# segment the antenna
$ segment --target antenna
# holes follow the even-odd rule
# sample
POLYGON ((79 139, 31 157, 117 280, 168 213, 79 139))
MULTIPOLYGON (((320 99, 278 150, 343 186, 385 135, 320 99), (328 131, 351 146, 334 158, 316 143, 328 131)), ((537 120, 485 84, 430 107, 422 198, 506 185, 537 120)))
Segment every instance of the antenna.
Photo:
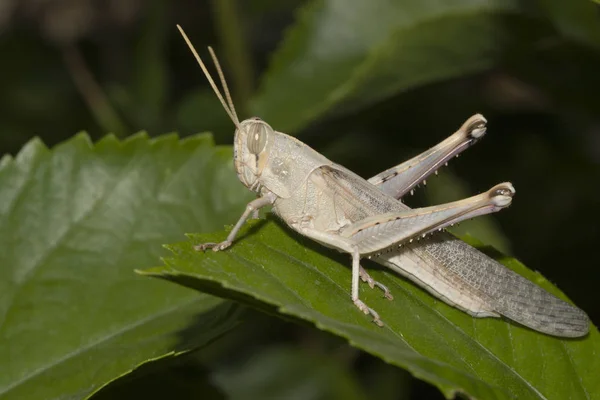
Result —
POLYGON ((236 127, 241 130, 240 123, 237 116, 224 75, 214 51, 209 46, 209 51, 214 62, 226 96, 227 102, 225 100, 205 65, 189 39, 180 25, 176 25, 197 61, 210 84, 217 97, 220 101, 225 110, 236 127))
POLYGON ((230 93, 226 80, 218 59, 213 49, 209 45, 208 49, 211 55, 211 57, 216 68, 223 88, 225 93, 226 99, 230 108, 230 110, 239 122, 237 115, 230 93))

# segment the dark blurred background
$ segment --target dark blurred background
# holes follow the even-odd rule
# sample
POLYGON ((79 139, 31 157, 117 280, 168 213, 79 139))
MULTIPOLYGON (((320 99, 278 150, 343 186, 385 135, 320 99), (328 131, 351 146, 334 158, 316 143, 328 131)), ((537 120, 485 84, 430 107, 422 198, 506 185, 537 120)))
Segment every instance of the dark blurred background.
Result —
MULTIPOLYGON (((585 1, 538 0, 518 3, 523 15, 506 17, 512 35, 509 41, 499 41, 494 63, 476 71, 416 84, 370 101, 341 103, 296 125, 295 131, 287 131, 329 157, 366 177, 388 168, 442 140, 474 112, 482 112, 488 120, 488 137, 455 161, 406 202, 413 206, 451 200, 480 192, 501 181, 511 181, 518 192, 511 207, 497 216, 461 224, 458 233, 470 233, 519 259, 531 269, 537 270, 560 288, 597 323, 600 319, 600 306, 595 292, 600 278, 598 218, 600 168, 600 20, 596 4, 585 1)), ((0 153, 16 154, 25 142, 38 135, 49 147, 85 130, 96 140, 110 131, 123 138, 143 129, 153 136, 175 131, 183 136, 211 130, 219 144, 230 144, 234 130, 174 26, 180 23, 203 55, 206 44, 214 46, 221 59, 242 119, 267 108, 255 99, 257 91, 265 97, 264 83, 275 52, 284 47, 287 33, 302 17, 303 10, 336 1, 306 2, 298 0, 271 1, 129 0, 0 0, 0 153)), ((289 325, 270 320, 281 340, 299 341, 289 325)), ((429 393, 421 382, 412 393, 429 393)), ((311 334, 299 342, 313 342, 311 334)), ((410 47, 404 55, 410 63, 410 47)), ((456 49, 470 44, 457 42, 456 49)), ((341 40, 339 46, 352 45, 341 40)), ((366 19, 363 24, 378 24, 366 19)))

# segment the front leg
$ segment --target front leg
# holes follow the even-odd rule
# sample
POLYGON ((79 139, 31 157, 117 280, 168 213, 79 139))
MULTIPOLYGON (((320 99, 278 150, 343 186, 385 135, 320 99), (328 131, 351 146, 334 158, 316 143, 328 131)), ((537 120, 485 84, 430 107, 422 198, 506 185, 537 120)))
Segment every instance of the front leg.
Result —
POLYGON ((268 192, 267 194, 250 202, 246 207, 246 209, 230 233, 225 241, 218 243, 205 243, 194 246, 194 249, 198 251, 204 251, 210 248, 214 251, 220 251, 230 246, 241 228, 245 222, 250 216, 251 214, 255 214, 261 208, 268 205, 272 205, 277 198, 275 194, 268 192))

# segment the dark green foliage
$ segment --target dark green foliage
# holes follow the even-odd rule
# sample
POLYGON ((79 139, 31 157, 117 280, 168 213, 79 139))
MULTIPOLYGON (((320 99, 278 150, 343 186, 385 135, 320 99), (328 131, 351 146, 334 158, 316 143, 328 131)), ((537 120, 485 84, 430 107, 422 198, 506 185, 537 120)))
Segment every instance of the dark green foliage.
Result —
POLYGON ((174 27, 179 22, 207 61, 206 45, 214 45, 225 69, 241 119, 255 114, 361 175, 370 176, 433 145, 455 130, 467 116, 480 111, 489 120, 488 136, 407 201, 412 206, 453 200, 484 190, 501 181, 512 181, 518 191, 510 210, 462 224, 455 233, 475 237, 519 259, 536 273, 510 257, 500 256, 502 262, 551 291, 562 295, 543 274, 597 322, 600 316, 596 293, 600 275, 597 258, 600 103, 600 20, 598 4, 588 1, 459 0, 454 2, 411 0, 163 1, 121 1, 122 9, 87 0, 68 10, 57 0, 40 7, 25 0, 0 11, 0 256, 0 399, 117 398, 219 398, 378 399, 451 397, 458 393, 477 398, 600 398, 598 330, 581 340, 559 340, 496 319, 477 320, 439 301, 407 281, 372 264, 373 276, 391 286, 396 300, 389 302, 363 284, 361 295, 381 313, 387 328, 378 329, 349 302, 350 273, 348 259, 289 232, 270 217, 250 224, 234 247, 220 254, 193 252, 192 243, 223 238, 252 196, 234 177, 231 147, 233 128, 174 27), (134 269, 178 283, 136 275, 134 269))

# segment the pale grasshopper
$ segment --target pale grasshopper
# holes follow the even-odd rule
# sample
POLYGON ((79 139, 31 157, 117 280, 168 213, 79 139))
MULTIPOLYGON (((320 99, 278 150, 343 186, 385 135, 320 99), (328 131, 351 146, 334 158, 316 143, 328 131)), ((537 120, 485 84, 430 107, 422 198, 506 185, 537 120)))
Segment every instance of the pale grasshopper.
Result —
POLYGON ((220 243, 206 243, 195 246, 196 250, 222 250, 230 246, 246 220, 264 206, 269 206, 290 228, 328 247, 350 254, 352 258, 351 299, 360 310, 372 316, 375 323, 383 325, 379 315, 359 298, 359 279, 380 288, 391 301, 392 297, 386 286, 373 280, 360 264, 361 257, 368 257, 410 279, 443 301, 476 317, 506 317, 530 328, 551 335, 566 337, 578 337, 588 334, 589 319, 585 313, 510 270, 478 250, 444 231, 445 227, 466 219, 498 211, 510 205, 515 190, 510 183, 502 183, 479 195, 458 201, 430 207, 411 209, 400 201, 401 197, 423 181, 449 160, 479 140, 486 132, 486 119, 479 114, 472 116, 452 135, 431 149, 403 163, 366 180, 347 169, 333 162, 295 138, 274 130, 257 116, 239 122, 221 67, 213 50, 209 49, 223 88, 224 96, 220 92, 206 67, 182 29, 178 27, 225 110, 236 127, 234 142, 234 165, 239 179, 248 188, 258 194, 258 198, 251 202, 226 239, 220 243))

